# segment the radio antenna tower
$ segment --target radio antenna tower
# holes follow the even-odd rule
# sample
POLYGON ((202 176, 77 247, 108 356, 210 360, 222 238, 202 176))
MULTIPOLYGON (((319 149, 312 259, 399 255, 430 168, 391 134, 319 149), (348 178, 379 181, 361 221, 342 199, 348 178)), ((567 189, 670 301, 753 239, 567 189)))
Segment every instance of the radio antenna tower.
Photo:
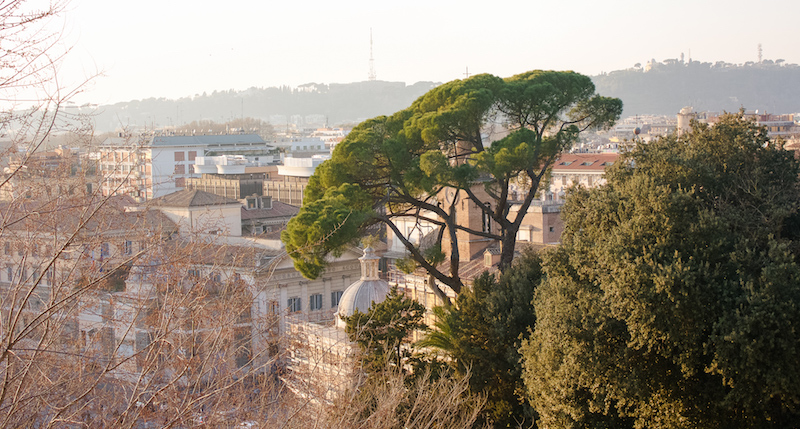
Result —
POLYGON ((371 81, 375 81, 376 79, 376 73, 374 68, 373 47, 372 28, 370 28, 370 48, 369 69, 368 80, 371 81))

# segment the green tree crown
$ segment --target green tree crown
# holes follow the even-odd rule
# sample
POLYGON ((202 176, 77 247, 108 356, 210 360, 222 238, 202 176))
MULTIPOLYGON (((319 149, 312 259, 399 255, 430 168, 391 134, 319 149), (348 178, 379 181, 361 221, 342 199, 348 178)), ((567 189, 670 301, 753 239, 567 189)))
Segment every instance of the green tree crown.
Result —
POLYGON ((331 159, 320 165, 309 181, 300 215, 291 220, 282 238, 298 269, 307 277, 317 277, 327 264, 324 256, 351 243, 366 229, 382 223, 401 240, 411 259, 438 281, 460 293, 462 285, 458 272, 459 258, 457 231, 466 232, 502 242, 501 269, 509 267, 515 251, 516 234, 542 180, 560 152, 577 141, 579 132, 589 127, 607 127, 618 118, 622 109, 621 100, 597 96, 590 78, 573 72, 534 71, 503 79, 486 74, 446 83, 429 91, 405 109, 390 116, 381 116, 362 122, 335 148, 331 159), (415 243, 405 239, 395 221, 414 217, 438 229, 438 241, 448 236, 450 245, 441 251, 449 257, 450 271, 442 273, 415 243), (455 222, 455 211, 459 199, 469 200, 500 226, 495 232, 473 230, 455 222), (521 206, 514 218, 508 218, 511 188, 515 184, 524 185, 521 206), (485 141, 487 131, 493 128, 509 135, 494 143, 485 141), (320 226, 338 226, 330 237, 318 232, 320 226), (450 201, 443 197, 445 190, 462 191, 450 201), (490 201, 472 189, 482 185, 490 201), (343 200, 334 196, 344 190, 351 192, 343 200), (340 188, 345 184, 355 188, 340 188))
POLYGON ((800 369, 795 358, 800 350, 800 300, 797 230, 800 164, 779 142, 770 141, 766 131, 739 115, 726 115, 716 125, 694 124, 691 132, 638 145, 607 172, 608 185, 592 190, 575 190, 563 210, 566 224, 561 246, 544 259, 546 280, 535 296, 537 323, 533 337, 524 344, 525 380, 532 402, 547 425, 570 427, 593 425, 611 427, 791 427, 800 422, 800 369))

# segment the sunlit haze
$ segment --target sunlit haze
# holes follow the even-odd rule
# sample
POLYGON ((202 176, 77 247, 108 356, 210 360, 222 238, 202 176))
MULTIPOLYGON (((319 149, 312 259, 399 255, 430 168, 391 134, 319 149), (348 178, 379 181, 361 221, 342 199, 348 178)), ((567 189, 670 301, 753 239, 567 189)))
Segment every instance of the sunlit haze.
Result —
POLYGON ((684 57, 699 61, 741 63, 757 60, 759 42, 763 48, 763 58, 800 64, 795 28, 800 10, 800 2, 696 1, 645 2, 639 1, 546 1, 440 2, 412 0, 399 2, 349 1, 262 2, 242 1, 160 1, 112 2, 105 0, 74 0, 64 17, 64 44, 74 47, 61 71, 61 80, 69 85, 98 72, 103 73, 75 101, 103 104, 154 97, 179 98, 207 92, 310 83, 345 83, 368 80, 371 28, 373 37, 374 69, 379 80, 413 83, 419 81, 446 81, 485 71, 503 77, 532 69, 568 69, 591 75, 626 68, 645 61, 684 57))

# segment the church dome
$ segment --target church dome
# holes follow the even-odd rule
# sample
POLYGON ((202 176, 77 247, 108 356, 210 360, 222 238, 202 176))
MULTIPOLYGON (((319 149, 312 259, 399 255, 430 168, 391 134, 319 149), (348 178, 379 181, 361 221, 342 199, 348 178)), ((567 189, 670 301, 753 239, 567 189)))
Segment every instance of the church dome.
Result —
POLYGON ((359 259, 361 262, 361 278, 357 281, 351 284, 344 292, 340 300, 337 314, 336 323, 337 327, 345 328, 346 323, 340 318, 351 316, 357 310, 363 313, 367 312, 373 302, 376 303, 382 302, 388 294, 390 289, 387 282, 379 278, 378 273, 378 265, 380 258, 375 255, 372 248, 368 247, 364 251, 364 255, 359 259))

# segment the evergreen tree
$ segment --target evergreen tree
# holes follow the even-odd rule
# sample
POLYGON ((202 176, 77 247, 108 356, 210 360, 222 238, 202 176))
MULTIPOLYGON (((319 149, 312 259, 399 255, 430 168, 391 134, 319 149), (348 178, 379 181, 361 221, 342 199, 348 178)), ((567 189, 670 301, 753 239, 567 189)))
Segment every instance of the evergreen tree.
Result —
POLYGON ((470 386, 473 393, 487 395, 487 403, 481 418, 497 427, 515 427, 532 424, 533 412, 523 398, 522 369, 519 351, 522 340, 527 337, 536 320, 532 302, 534 292, 541 279, 541 268, 539 255, 529 251, 516 259, 509 270, 498 277, 485 273, 475 280, 471 288, 465 288, 456 300, 453 306, 436 308, 437 321, 434 330, 417 345, 435 348, 447 356, 458 375, 471 373, 470 386))
POLYGON ((331 159, 319 166, 309 181, 300 214, 290 221, 281 237, 298 270, 310 278, 317 277, 326 264, 326 255, 340 251, 370 227, 378 224, 392 231, 416 265, 423 268, 437 281, 460 293, 463 285, 459 275, 459 236, 464 233, 501 242, 500 270, 509 268, 515 252, 516 235, 544 177, 561 152, 577 141, 580 132, 590 127, 608 127, 617 119, 622 109, 622 101, 597 95, 590 78, 576 73, 536 70, 503 79, 486 74, 449 82, 433 89, 418 99, 408 108, 389 116, 381 116, 365 121, 353 129, 334 151, 331 159), (428 252, 407 238, 398 221, 406 222, 410 217, 436 229, 441 251, 428 252), (456 222, 456 208, 472 203, 498 227, 490 231, 456 222), (509 215, 513 189, 519 190, 516 214, 509 215), (487 141, 487 131, 508 134, 496 141, 487 141), (441 271, 438 263, 445 254, 449 259, 449 270, 441 271))
POLYGON ((364 369, 369 373, 379 372, 386 368, 387 364, 402 370, 404 361, 411 354, 402 349, 404 342, 409 335, 416 330, 422 330, 426 328, 422 320, 426 311, 424 306, 400 293, 395 285, 390 291, 385 300, 379 303, 374 303, 365 314, 357 309, 352 316, 342 318, 346 321, 346 331, 351 341, 357 343, 362 351, 361 360, 364 369))
POLYGON ((649 427, 653 428, 704 427, 798 427, 800 420, 800 273, 798 246, 799 162, 777 142, 770 142, 766 130, 737 115, 727 115, 715 126, 694 123, 692 132, 639 145, 607 172, 608 184, 595 190, 580 189, 571 194, 563 212, 566 225, 561 246, 544 259, 545 282, 537 292, 535 302, 537 321, 534 335, 523 345, 525 380, 531 401, 548 427, 649 427))

